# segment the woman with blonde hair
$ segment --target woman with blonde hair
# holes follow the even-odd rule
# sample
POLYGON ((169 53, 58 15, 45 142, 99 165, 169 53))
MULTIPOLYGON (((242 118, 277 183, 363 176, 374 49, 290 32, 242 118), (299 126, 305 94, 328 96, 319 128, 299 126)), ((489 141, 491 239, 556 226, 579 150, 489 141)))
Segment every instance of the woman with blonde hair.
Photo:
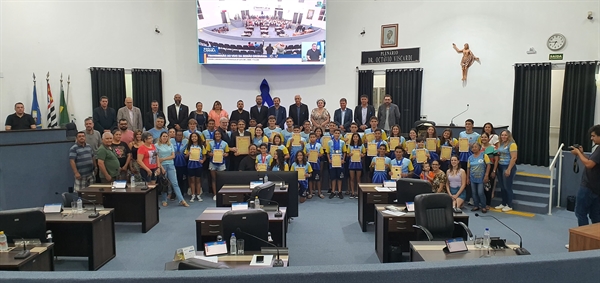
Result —
POLYGON ((514 179, 517 170, 516 163, 518 155, 518 149, 510 131, 504 129, 500 136, 500 140, 497 151, 499 155, 497 176, 498 184, 501 188, 502 198, 502 203, 494 208, 500 209, 504 212, 511 211, 513 206, 513 192, 512 188, 514 179))
MULTIPOLYGON (((171 145, 169 137, 167 132, 162 132, 155 146, 157 150, 158 154, 158 159, 159 169, 161 173, 166 175, 172 186, 172 190, 175 194, 179 204, 185 207, 189 206, 184 200, 177 180, 177 176, 174 164, 175 152, 173 146, 171 145)), ((167 194, 163 192, 162 195, 162 205, 167 207, 167 194)), ((171 192, 167 192, 170 194, 171 192)))

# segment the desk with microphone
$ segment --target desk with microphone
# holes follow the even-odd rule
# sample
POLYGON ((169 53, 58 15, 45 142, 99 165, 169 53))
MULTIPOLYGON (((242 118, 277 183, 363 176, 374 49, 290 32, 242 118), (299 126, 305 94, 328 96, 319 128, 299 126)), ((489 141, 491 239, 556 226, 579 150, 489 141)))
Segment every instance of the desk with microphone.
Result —
POLYGON ((285 266, 284 262, 280 258, 280 248, 278 247, 274 244, 264 240, 264 239, 243 231, 239 228, 238 228, 236 229, 237 233, 243 234, 251 237, 262 242, 274 247, 276 249, 277 253, 276 257, 277 258, 273 259, 273 263, 272 266, 275 267, 283 267, 285 266))
POLYGON ((514 230, 495 217, 491 215, 484 216, 477 213, 475 213, 475 216, 478 217, 489 217, 494 219, 501 224, 517 235, 520 239, 519 246, 518 248, 514 248, 515 253, 518 255, 530 255, 530 252, 524 248, 523 247, 522 243, 522 239, 521 235, 514 230))

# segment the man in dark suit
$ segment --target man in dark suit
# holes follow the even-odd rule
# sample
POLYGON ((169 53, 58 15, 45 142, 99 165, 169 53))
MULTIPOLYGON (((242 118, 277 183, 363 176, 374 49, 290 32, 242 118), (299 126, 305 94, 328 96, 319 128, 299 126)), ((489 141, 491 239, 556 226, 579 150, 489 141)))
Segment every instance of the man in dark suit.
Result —
POLYGON ((361 104, 355 107, 354 114, 354 119, 355 123, 359 126, 359 131, 363 132, 366 129, 370 127, 369 122, 371 117, 375 116, 375 110, 374 106, 368 104, 369 101, 368 96, 363 94, 360 99, 361 104))
POLYGON ((260 123, 263 127, 268 126, 268 118, 269 114, 268 113, 269 109, 268 107, 263 105, 262 96, 257 94, 256 99, 256 105, 252 107, 251 106, 250 115, 251 118, 256 120, 258 125, 260 123))
POLYGON ((163 112, 159 109, 159 105, 158 101, 154 100, 151 103, 151 111, 146 113, 145 113, 143 121, 144 121, 144 127, 147 131, 153 128, 156 124, 156 119, 159 117, 166 118, 163 112))
MULTIPOLYGON (((287 117, 286 109, 285 108, 280 106, 280 99, 279 97, 275 97, 274 99, 273 97, 274 106, 270 107, 268 111, 268 116, 275 116, 276 120, 276 124, 282 129, 284 128, 285 121, 287 117)), ((264 128, 268 127, 268 125, 263 125, 264 128)))
POLYGON ((108 97, 102 96, 100 99, 100 107, 98 107, 93 110, 93 114, 94 130, 96 130, 100 133, 109 132, 117 128, 117 116, 116 112, 114 108, 108 107, 108 97))
POLYGON ((378 107, 378 115, 379 123, 378 127, 384 130, 389 133, 389 132, 394 125, 400 125, 400 113, 399 108, 396 104, 392 103, 391 97, 388 93, 384 97, 384 103, 378 107))
POLYGON ((182 99, 180 94, 176 94, 174 97, 174 104, 170 105, 167 110, 168 119, 169 123, 168 128, 174 128, 177 130, 183 130, 187 129, 187 122, 188 118, 189 110, 188 106, 181 104, 182 99))
POLYGON ((248 124, 249 126, 250 114, 248 111, 244 110, 244 103, 242 100, 238 100, 237 105, 237 109, 231 112, 230 119, 231 122, 236 122, 236 123, 240 120, 244 120, 247 126, 248 124))
POLYGON ((349 132, 349 129, 354 117, 353 118, 352 110, 346 107, 347 105, 347 101, 345 98, 341 98, 343 99, 340 99, 340 108, 334 111, 334 122, 340 126, 341 127, 339 127, 342 132, 349 132))
POLYGON ((300 95, 295 95, 294 99, 295 103, 289 106, 289 117, 291 117, 293 121, 294 125, 302 126, 304 122, 305 121, 309 120, 309 111, 307 105, 302 103, 301 100, 302 100, 300 95))

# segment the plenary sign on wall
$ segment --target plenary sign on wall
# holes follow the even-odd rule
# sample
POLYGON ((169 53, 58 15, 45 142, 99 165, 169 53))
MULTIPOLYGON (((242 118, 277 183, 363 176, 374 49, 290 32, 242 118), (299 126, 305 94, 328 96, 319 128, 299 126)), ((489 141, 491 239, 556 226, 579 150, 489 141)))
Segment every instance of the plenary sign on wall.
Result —
POLYGON ((419 62, 420 48, 416 47, 417 48, 395 49, 391 50, 369 51, 363 51, 362 53, 361 64, 371 64, 394 63, 412 63, 419 62))

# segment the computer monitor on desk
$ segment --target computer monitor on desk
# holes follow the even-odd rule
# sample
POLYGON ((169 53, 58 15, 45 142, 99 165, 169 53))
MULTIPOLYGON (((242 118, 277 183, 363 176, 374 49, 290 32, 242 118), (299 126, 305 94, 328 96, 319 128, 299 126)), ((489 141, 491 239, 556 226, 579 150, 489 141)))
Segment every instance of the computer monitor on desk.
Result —
POLYGON ((271 200, 273 196, 275 189, 275 183, 269 181, 269 182, 264 183, 253 188, 251 193, 250 200, 254 200, 257 196, 261 201, 264 200, 271 200))
POLYGON ((397 181, 396 187, 397 197, 397 201, 398 205, 402 205, 408 202, 414 202, 415 196, 432 192, 432 187, 430 183, 425 180, 406 178, 402 178, 397 181))

